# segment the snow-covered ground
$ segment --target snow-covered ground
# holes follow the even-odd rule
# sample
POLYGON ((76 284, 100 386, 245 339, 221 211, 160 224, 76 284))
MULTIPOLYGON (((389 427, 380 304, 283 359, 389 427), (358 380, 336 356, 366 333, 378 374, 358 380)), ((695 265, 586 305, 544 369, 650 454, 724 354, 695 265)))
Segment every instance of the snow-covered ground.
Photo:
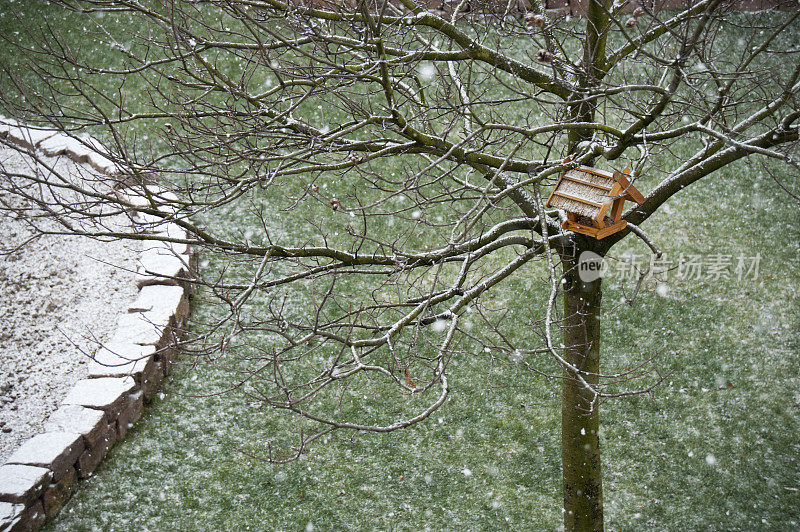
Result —
MULTIPOLYGON (((86 376, 87 361, 97 348, 98 342, 109 339, 117 317, 137 295, 134 274, 138 245, 130 242, 103 242, 75 236, 45 236, 7 254, 0 254, 0 464, 24 441, 40 431, 44 422, 75 382, 86 376)), ((0 248, 7 250, 28 241, 34 233, 24 220, 3 209, 0 213, 0 248)), ((31 174, 34 164, 31 159, 9 148, 0 147, 0 172, 31 174)), ((47 159, 59 173, 68 172, 72 175, 87 171, 85 166, 77 165, 65 157, 47 159)), ((17 200, 0 192, 0 207, 17 200)), ((119 219, 112 223, 127 224, 128 219, 119 219)))

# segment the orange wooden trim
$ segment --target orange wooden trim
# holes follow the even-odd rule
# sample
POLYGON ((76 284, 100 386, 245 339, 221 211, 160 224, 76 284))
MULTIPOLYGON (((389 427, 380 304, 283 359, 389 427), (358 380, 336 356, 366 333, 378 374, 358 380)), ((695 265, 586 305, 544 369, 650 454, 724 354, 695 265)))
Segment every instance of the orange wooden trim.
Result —
POLYGON ((625 199, 623 198, 619 198, 613 201, 613 205, 611 211, 611 218, 616 221, 619 221, 621 217, 623 208, 624 207, 625 199))
POLYGON ((556 189, 554 189, 549 196, 544 206, 548 208, 551 207, 551 201, 553 197, 555 190, 556 189))
POLYGON ((577 222, 577 214, 567 211, 566 213, 569 220, 574 221, 572 222, 577 222))
POLYGON ((642 205, 645 201, 645 199, 643 195, 631 185, 626 196, 626 198, 638 204, 638 205, 642 205))
POLYGON ((602 223, 604 219, 606 214, 611 206, 612 206, 612 202, 606 202, 600 209, 597 216, 592 220, 602 223))
POLYGON ((603 204, 598 203, 583 199, 573 195, 556 190, 555 189, 551 195, 555 195, 571 200, 579 202, 584 204, 593 206, 598 208, 602 208, 603 204))
POLYGON ((601 239, 624 229, 627 225, 627 221, 622 220, 610 226, 600 229, 587 226, 572 222, 568 220, 562 223, 562 228, 568 230, 596 238, 601 239))
MULTIPOLYGON (((598 215, 594 218, 597 220, 602 221, 608 211, 612 206, 614 200, 610 200, 603 205, 603 207, 599 210, 598 215)), ((618 195, 621 191, 621 186, 615 182, 608 194, 612 198, 618 195)))
POLYGON ((551 207, 551 203, 552 199, 561 183, 564 177, 564 173, 558 180, 556 184, 548 198, 545 204, 545 207, 551 207))
POLYGON ((622 172, 615 172, 614 179, 621 185, 623 190, 626 192, 625 198, 640 205, 644 203, 645 199, 643 195, 631 184, 627 177, 629 176, 631 171, 629 167, 625 167, 622 172))
POLYGON ((624 229, 627 225, 627 221, 621 219, 620 221, 612 225, 598 231, 596 235, 596 239, 601 239, 624 229))
POLYGON ((591 236, 596 238, 599 231, 599 229, 590 227, 569 221, 563 221, 562 228, 575 232, 591 236))
MULTIPOLYGON (((606 225, 603 222, 605 216, 609 209, 612 207, 613 201, 607 201, 600 209, 597 216, 596 215, 595 220, 601 222, 603 228, 606 225)), ((608 194, 611 198, 612 197, 619 195, 621 191, 621 185, 615 181, 608 194)))
MULTIPOLYGON (((623 188, 627 188, 631 186, 630 181, 626 178, 629 174, 621 172, 615 172, 614 179, 619 183, 620 183, 623 188)), ((627 166, 624 170, 628 170, 627 166)))
POLYGON ((613 178, 614 173, 603 170, 591 167, 585 166, 579 166, 575 169, 596 175, 602 177, 609 178, 613 178))

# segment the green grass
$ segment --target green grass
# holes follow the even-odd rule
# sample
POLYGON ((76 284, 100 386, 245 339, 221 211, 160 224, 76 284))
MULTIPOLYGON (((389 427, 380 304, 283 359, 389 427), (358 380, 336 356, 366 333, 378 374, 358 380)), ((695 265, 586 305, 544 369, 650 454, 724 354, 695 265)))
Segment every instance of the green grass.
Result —
MULTIPOLYGON (((559 405, 556 384, 537 379, 506 363, 489 370, 485 360, 476 357, 459 360, 452 373, 453 396, 434 419, 416 428, 384 436, 356 436, 354 441, 335 439, 316 446, 298 462, 277 469, 242 454, 241 449, 266 454, 263 442, 289 431, 291 420, 262 409, 237 393, 198 399, 190 396, 229 382, 229 374, 202 365, 189 378, 173 378, 124 442, 115 447, 94 477, 85 483, 52 525, 54 529, 126 528, 173 529, 302 529, 309 521, 321 529, 370 528, 429 529, 557 529, 560 525, 559 405)), ((624 306, 604 324, 605 368, 619 368, 661 349, 657 367, 675 372, 649 397, 613 400, 604 405, 602 433, 607 524, 612 531, 650 527, 663 530, 789 530, 800 520, 800 439, 800 382, 796 369, 800 324, 797 208, 787 196, 772 194, 757 208, 757 172, 742 168, 745 179, 711 180, 671 200, 692 217, 659 215, 648 228, 669 253, 721 252, 732 255, 762 253, 760 279, 740 286, 734 279, 717 283, 670 280, 666 298, 648 290, 634 307, 624 306), (718 207, 711 212, 702 207, 713 199, 718 207), (743 212, 741 217, 726 216, 725 212, 743 212)), ((622 294, 611 284, 604 296, 612 302, 622 294)))
MULTIPOLYGON (((316 445, 297 462, 277 468, 247 455, 266 456, 268 440, 287 440, 296 420, 266 409, 240 391, 206 396, 235 382, 230 373, 209 364, 179 369, 136 425, 49 526, 52 530, 190 530, 303 529, 311 522, 318 529, 504 529, 553 530, 561 527, 559 384, 531 375, 507 360, 478 351, 475 356, 457 356, 450 370, 452 397, 431 419, 413 428, 383 436, 340 434, 316 445)), ((609 530, 790 530, 800 522, 800 393, 797 358, 800 348, 800 215, 795 201, 778 191, 766 173, 756 165, 740 163, 678 194, 644 226, 669 256, 692 254, 761 255, 760 275, 741 284, 734 278, 697 282, 668 277, 666 294, 649 283, 634 306, 621 305, 603 324, 604 371, 616 372, 659 352, 654 366, 669 377, 651 395, 607 401, 602 412, 606 520, 609 530)), ((532 264, 499 287, 494 296, 519 310, 507 331, 521 341, 534 336, 526 327, 527 308, 541 310, 541 263, 532 264)), ((253 197, 219 210, 205 221, 233 233, 253 224, 249 205, 275 204, 285 199, 253 197)), ((283 218, 279 229, 288 239, 325 214, 325 205, 311 205, 304 215, 283 218)), ((379 401, 364 401, 366 416, 412 406, 407 399, 379 396, 379 401)), ((200 291, 193 305, 193 318, 201 323, 218 312, 200 291)), ((344 197, 359 189, 357 180, 325 178, 334 192, 344 197)), ((611 252, 617 257, 629 250, 645 257, 646 248, 631 237, 611 252)), ((612 280, 606 284, 604 300, 611 305, 624 295, 618 282, 612 280)), ((55 11, 45 15, 73 30, 74 19, 55 11)), ((658 174, 642 178, 638 187, 645 193, 658 182, 658 174)), ((147 135, 153 123, 133 125, 130 134, 147 135)), ((379 170, 400 173, 402 162, 392 161, 379 170)), ((347 218, 333 217, 326 227, 340 230, 347 218)), ((223 268, 221 258, 210 256, 209 272, 223 268)), ((683 144, 671 157, 686 158, 689 147, 683 144)), ((779 172, 797 190, 797 176, 779 172)), ((14 25, 6 17, 0 24, 6 31, 14 25)), ((143 87, 124 87, 135 96, 143 87)), ((78 31, 74 39, 90 40, 78 31)))

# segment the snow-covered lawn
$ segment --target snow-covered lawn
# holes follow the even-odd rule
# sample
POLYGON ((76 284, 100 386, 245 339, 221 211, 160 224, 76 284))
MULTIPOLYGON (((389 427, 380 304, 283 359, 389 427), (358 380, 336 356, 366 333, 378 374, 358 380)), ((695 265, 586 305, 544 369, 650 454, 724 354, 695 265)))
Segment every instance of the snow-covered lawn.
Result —
MULTIPOLYGON (((194 395, 225 388, 231 374, 203 365, 183 378, 173 377, 140 424, 57 518, 57 528, 116 527, 191 528, 197 524, 218 529, 302 529, 310 522, 320 529, 353 528, 495 528, 557 529, 560 525, 560 449, 558 385, 523 372, 510 360, 489 360, 490 354, 478 353, 473 357, 456 357, 451 370, 452 398, 434 418, 413 430, 382 436, 360 436, 355 443, 340 438, 316 445, 300 462, 277 469, 241 453, 267 454, 266 441, 285 438, 294 423, 237 393, 197 399, 194 395)), ((645 396, 611 401, 603 405, 603 441, 608 525, 615 529, 639 529, 649 524, 658 529, 792 529, 799 522, 800 382, 795 366, 800 346, 800 257, 797 252, 800 230, 797 206, 789 196, 765 191, 768 177, 755 166, 739 165, 724 176, 678 195, 676 204, 650 221, 647 229, 669 254, 761 256, 759 274, 739 281, 735 274, 716 280, 678 279, 673 271, 662 283, 651 282, 634 307, 623 306, 605 322, 604 368, 619 372, 649 354, 662 353, 655 363, 664 372, 675 370, 651 399, 645 396)), ((497 296, 537 308, 538 288, 522 276, 505 284, 497 296)), ((611 305, 623 296, 619 282, 610 281, 604 298, 611 305)), ((631 240, 613 253, 620 258, 628 251, 644 255, 643 244, 631 240)), ((240 227, 246 212, 231 210, 223 215, 232 228, 240 227)), ((213 310, 203 305, 200 291, 193 316, 201 322, 213 310)), ((403 400, 387 395, 385 408, 403 407, 403 400)))

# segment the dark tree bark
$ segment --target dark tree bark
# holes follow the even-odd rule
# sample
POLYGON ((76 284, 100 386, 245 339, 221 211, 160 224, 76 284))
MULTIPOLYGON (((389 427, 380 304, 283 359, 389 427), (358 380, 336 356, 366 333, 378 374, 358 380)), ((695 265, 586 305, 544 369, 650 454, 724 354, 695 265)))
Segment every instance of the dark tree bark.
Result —
MULTIPOLYGON (((599 429, 599 406, 596 394, 577 379, 573 371, 565 370, 562 388, 562 463, 565 531, 603 531, 603 504, 599 429)), ((597 385, 600 368, 600 320, 602 289, 602 279, 587 283, 582 282, 577 273, 577 259, 583 249, 576 247, 576 257, 565 258, 564 265, 567 287, 564 293, 564 340, 566 361, 579 370, 583 380, 592 385, 597 385)))
MULTIPOLYGON (((568 246, 575 254, 562 258, 567 282, 563 297, 564 315, 564 359, 572 367, 580 371, 581 381, 570 367, 565 367, 562 385, 562 467, 565 531, 602 531, 604 522, 599 434, 599 401, 595 391, 586 387, 587 383, 596 389, 599 383, 600 365, 600 307, 602 294, 601 279, 588 283, 583 283, 577 273, 577 263, 580 253, 592 245, 582 237, 575 234, 572 246, 568 246)), ((606 43, 610 23, 609 12, 612 2, 605 0, 590 0, 588 8, 582 74, 579 78, 579 88, 587 91, 596 86, 606 73, 606 43)), ((585 100, 579 92, 575 97, 579 101, 571 106, 573 117, 577 122, 593 123, 595 119, 596 109, 595 100, 585 100)), ((594 133, 591 129, 576 128, 569 133, 569 151, 575 153, 580 142, 592 139, 594 133)), ((594 164, 592 157, 586 164, 594 164)))

